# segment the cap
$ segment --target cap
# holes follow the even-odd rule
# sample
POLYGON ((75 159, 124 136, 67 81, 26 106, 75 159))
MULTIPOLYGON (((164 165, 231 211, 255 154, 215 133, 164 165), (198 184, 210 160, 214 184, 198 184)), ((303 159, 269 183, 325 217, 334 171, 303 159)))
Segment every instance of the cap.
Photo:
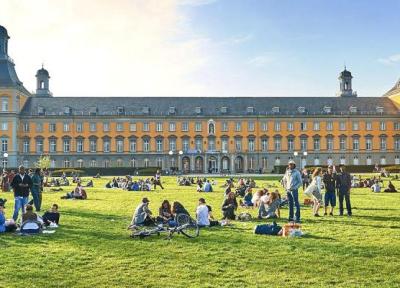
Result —
POLYGON ((142 200, 143 203, 149 203, 150 202, 148 198, 146 197, 145 196, 142 200))
POLYGON ((289 164, 293 164, 296 165, 295 161, 291 160, 287 163, 289 164))

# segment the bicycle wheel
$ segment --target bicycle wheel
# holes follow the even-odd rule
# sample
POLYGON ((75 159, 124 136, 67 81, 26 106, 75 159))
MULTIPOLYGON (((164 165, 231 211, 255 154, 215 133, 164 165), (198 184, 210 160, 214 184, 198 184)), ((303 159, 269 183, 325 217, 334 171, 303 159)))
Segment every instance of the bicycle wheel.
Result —
POLYGON ((200 231, 196 221, 192 219, 190 219, 188 223, 182 225, 180 229, 180 232, 184 235, 189 238, 194 238, 199 236, 199 233, 200 231))
POLYGON ((151 235, 156 234, 157 234, 158 231, 159 230, 153 227, 139 226, 137 226, 133 231, 130 237, 135 238, 144 238, 151 235))
POLYGON ((177 226, 182 226, 191 222, 191 217, 189 215, 185 214, 178 214, 176 217, 177 226))

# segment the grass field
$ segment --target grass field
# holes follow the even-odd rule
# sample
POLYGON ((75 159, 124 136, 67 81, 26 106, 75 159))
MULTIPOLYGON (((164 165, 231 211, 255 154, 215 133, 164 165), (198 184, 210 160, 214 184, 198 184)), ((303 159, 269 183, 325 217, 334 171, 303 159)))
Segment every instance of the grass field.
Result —
MULTIPOLYGON (((373 194, 367 189, 352 189, 353 217, 312 217, 310 208, 302 207, 303 229, 308 235, 301 238, 286 238, 275 236, 262 236, 253 234, 254 225, 262 221, 237 222, 231 227, 217 227, 201 230, 200 237, 192 240, 177 234, 171 241, 155 236, 141 240, 129 238, 129 233, 126 229, 135 208, 145 195, 151 200, 150 207, 155 213, 163 199, 180 200, 190 212, 194 211, 199 197, 204 196, 214 209, 214 215, 221 218, 220 208, 223 198, 222 178, 218 178, 218 187, 215 193, 195 193, 196 187, 177 187, 175 177, 163 177, 163 184, 167 189, 153 192, 130 192, 117 189, 103 189, 106 179, 94 180, 95 188, 87 188, 89 199, 85 201, 59 199, 65 193, 43 192, 44 208, 50 207, 52 203, 59 203, 61 213, 61 224, 56 233, 30 237, 17 236, 12 234, 0 234, 0 287, 243 287, 400 287, 400 193, 387 193, 373 194)), ((0 193, 0 197, 8 199, 6 217, 11 218, 13 204, 12 193, 0 193)), ((259 187, 273 182, 278 185, 276 180, 256 180, 259 187)), ((284 224, 289 211, 285 208, 281 212, 283 218, 277 222, 284 224)), ((255 216, 257 210, 248 210, 255 216)), ((393 182, 398 189, 400 182, 393 182)))

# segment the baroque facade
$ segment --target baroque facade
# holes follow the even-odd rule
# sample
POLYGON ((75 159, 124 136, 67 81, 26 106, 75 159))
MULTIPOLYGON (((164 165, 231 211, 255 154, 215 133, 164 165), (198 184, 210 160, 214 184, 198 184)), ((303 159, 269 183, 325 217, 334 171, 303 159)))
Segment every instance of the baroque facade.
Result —
POLYGON ((0 135, 3 167, 15 167, 20 164, 31 168, 41 155, 51 155, 51 167, 158 167, 198 173, 226 171, 235 172, 271 171, 275 165, 282 165, 292 158, 302 166, 308 165, 345 164, 355 165, 400 164, 400 116, 399 112, 400 94, 400 82, 382 97, 358 97, 352 88, 352 74, 345 69, 339 76, 339 91, 336 97, 213 97, 207 98, 187 97, 53 97, 49 87, 50 75, 43 67, 37 71, 37 89, 34 95, 26 90, 15 72, 14 62, 8 55, 8 31, 0 25, 0 94, 1 106, 0 135))

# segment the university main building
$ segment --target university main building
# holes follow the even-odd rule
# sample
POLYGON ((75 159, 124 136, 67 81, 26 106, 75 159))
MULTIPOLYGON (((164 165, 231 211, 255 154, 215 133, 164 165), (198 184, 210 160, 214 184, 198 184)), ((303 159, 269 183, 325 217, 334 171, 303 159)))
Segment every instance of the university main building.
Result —
POLYGON ((18 78, 12 59, 8 55, 8 44, 9 36, 6 29, 0 25, 0 126, 1 156, 3 167, 15 167, 20 164, 32 168, 41 155, 50 155, 52 167, 158 167, 200 173, 229 171, 235 173, 259 171, 270 172, 275 165, 283 165, 291 158, 302 166, 308 165, 345 164, 355 165, 400 164, 400 81, 382 97, 358 97, 352 89, 352 74, 345 69, 339 76, 340 90, 336 97, 211 97, 206 99, 193 97, 109 97, 54 97, 49 89, 49 72, 42 68, 36 72, 37 88, 35 94, 30 93, 18 78))

